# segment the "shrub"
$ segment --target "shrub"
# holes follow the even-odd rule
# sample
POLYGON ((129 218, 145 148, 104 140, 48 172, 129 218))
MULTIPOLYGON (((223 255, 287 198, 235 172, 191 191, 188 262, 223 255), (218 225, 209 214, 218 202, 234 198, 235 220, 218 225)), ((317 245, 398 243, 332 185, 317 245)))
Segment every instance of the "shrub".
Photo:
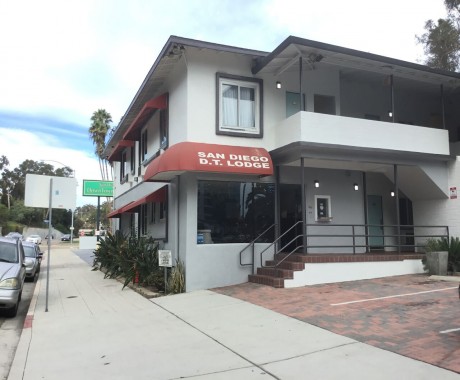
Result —
POLYGON ((163 270, 158 265, 158 243, 152 238, 145 238, 127 237, 118 231, 113 234, 108 232, 106 238, 100 240, 99 247, 94 251, 95 257, 93 263, 93 267, 105 271, 105 278, 123 278, 123 288, 138 277, 140 286, 153 287, 159 290, 164 290, 164 285, 163 270))
POLYGON ((172 267, 171 274, 168 281, 168 292, 175 294, 185 292, 185 269, 184 265, 182 261, 176 260, 176 266, 172 267))

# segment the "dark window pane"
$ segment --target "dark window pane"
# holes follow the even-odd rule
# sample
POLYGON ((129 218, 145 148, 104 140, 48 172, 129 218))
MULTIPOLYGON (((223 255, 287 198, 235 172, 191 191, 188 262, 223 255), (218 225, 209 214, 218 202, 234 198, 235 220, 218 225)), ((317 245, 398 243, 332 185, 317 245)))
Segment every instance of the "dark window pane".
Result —
MULTIPOLYGON (((228 243, 249 242, 274 223, 274 185, 242 182, 198 181, 198 230, 210 230, 213 243, 228 243)), ((265 235, 262 241, 273 241, 273 230, 270 235, 265 235)))

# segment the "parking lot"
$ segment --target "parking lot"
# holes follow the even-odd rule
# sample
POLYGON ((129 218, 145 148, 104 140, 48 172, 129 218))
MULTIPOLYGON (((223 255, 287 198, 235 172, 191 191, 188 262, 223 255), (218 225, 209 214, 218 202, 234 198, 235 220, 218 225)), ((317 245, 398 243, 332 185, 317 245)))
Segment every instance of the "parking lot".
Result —
POLYGON ((244 300, 311 324, 374 346, 460 373, 460 303, 458 290, 459 282, 434 280, 426 275, 407 275, 386 278, 329 284, 287 289, 277 289, 266 286, 250 283, 214 289, 216 292, 244 300))

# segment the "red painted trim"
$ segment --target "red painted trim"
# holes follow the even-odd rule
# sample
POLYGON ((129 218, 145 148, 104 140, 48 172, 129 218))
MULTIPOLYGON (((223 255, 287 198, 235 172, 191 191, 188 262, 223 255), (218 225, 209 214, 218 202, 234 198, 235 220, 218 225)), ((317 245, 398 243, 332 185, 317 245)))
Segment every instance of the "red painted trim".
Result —
POLYGON ((136 133, 140 127, 142 127, 155 110, 160 109, 166 109, 168 105, 168 93, 166 93, 161 95, 146 102, 143 107, 129 127, 123 136, 123 140, 129 140, 137 138, 136 133))
POLYGON ((109 162, 117 161, 121 161, 121 154, 125 148, 129 147, 133 147, 135 145, 135 141, 129 140, 122 140, 118 142, 108 159, 109 162))
POLYGON ((34 317, 33 315, 26 315, 26 316, 23 327, 24 329, 31 328, 32 328, 33 321, 34 317))

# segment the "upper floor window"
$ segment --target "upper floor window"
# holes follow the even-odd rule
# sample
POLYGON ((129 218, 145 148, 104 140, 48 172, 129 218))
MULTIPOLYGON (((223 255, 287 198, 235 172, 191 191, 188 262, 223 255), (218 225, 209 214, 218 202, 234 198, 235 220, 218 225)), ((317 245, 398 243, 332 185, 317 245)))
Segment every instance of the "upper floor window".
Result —
POLYGON ((254 78, 249 78, 217 73, 217 94, 218 98, 217 117, 217 134, 226 134, 255 137, 262 137, 263 133, 262 122, 262 80, 254 78))
POLYGON ((160 111, 160 149, 166 149, 168 146, 168 133, 169 135, 168 126, 168 111, 169 110, 165 109, 160 111))
POLYGON ((146 159, 147 155, 147 129, 145 129, 141 134, 140 138, 139 155, 139 165, 146 159))
POLYGON ((130 148, 130 170, 133 175, 135 172, 135 148, 134 146, 130 148))
POLYGON ((128 162, 127 161, 127 151, 126 149, 122 152, 121 156, 120 169, 120 183, 122 183, 126 181, 127 179, 128 170, 127 169, 128 162))

